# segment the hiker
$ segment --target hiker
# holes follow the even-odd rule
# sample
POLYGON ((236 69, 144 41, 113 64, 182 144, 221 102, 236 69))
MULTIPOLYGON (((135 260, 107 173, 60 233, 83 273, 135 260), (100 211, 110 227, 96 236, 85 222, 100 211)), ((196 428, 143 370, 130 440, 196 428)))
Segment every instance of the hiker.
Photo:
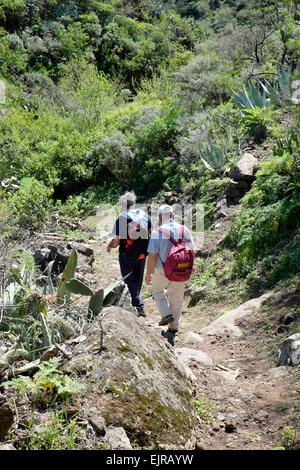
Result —
POLYGON ((148 254, 147 250, 149 241, 150 233, 153 227, 151 219, 147 213, 142 210, 135 207, 136 203, 136 195, 132 192, 126 192, 120 199, 120 203, 121 215, 115 222, 112 232, 113 236, 107 247, 107 252, 110 252, 112 248, 117 248, 119 245, 119 261, 121 273, 123 277, 131 273, 124 281, 128 287, 131 296, 132 306, 136 308, 138 316, 146 316, 144 308, 144 303, 140 296, 143 279, 146 258, 148 254))
MULTIPOLYGON (((149 255, 147 264, 146 283, 150 285, 152 277, 152 288, 154 299, 157 305, 161 315, 160 326, 168 325, 168 330, 161 334, 167 339, 170 344, 174 345, 174 338, 178 330, 179 322, 181 314, 184 294, 184 283, 190 276, 193 271, 194 253, 194 242, 190 230, 186 227, 175 222, 174 217, 174 212, 171 206, 167 205, 163 205, 158 209, 159 221, 159 227, 152 231, 148 249, 149 255), (170 257, 175 249, 178 242, 178 248, 183 255, 178 263, 175 267, 170 262, 170 257)), ((175 262, 178 255, 175 253, 175 262)))

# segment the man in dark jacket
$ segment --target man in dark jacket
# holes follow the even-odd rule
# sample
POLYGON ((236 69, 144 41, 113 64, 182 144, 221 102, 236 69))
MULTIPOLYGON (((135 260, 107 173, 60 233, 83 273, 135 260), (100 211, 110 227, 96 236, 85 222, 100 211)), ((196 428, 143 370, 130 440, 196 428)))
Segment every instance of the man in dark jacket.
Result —
POLYGON ((146 316, 144 309, 144 303, 140 296, 140 293, 142 285, 150 233, 153 227, 152 221, 148 214, 142 210, 135 207, 136 201, 136 197, 134 193, 126 193, 120 199, 121 214, 115 223, 112 231, 113 237, 106 248, 108 253, 113 248, 119 247, 119 261, 121 273, 123 277, 131 273, 125 280, 131 295, 132 302, 132 306, 136 308, 138 316, 146 316))

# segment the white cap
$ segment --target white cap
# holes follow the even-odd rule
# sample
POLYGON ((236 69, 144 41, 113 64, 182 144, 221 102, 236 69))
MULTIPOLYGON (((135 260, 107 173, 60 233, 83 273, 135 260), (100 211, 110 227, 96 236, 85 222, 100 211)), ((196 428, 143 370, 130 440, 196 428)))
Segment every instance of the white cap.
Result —
POLYGON ((173 208, 170 206, 166 204, 161 206, 160 207, 158 210, 158 215, 166 215, 173 214, 174 212, 173 208))

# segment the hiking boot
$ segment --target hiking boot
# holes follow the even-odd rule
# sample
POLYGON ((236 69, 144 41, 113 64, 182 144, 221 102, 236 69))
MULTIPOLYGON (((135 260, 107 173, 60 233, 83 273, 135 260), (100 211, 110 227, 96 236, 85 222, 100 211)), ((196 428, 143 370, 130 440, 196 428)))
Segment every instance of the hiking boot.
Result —
POLYGON ((169 329, 165 332, 164 330, 161 334, 166 340, 167 338, 168 343, 172 346, 174 346, 174 341, 175 335, 177 332, 177 330, 171 330, 169 329))
POLYGON ((141 307, 136 307, 137 312, 137 316, 140 317, 146 317, 146 312, 145 314, 144 306, 139 306, 141 307))
POLYGON ((168 315, 164 317, 160 320, 159 325, 159 326, 163 326, 167 325, 174 320, 173 316, 172 315, 168 315))

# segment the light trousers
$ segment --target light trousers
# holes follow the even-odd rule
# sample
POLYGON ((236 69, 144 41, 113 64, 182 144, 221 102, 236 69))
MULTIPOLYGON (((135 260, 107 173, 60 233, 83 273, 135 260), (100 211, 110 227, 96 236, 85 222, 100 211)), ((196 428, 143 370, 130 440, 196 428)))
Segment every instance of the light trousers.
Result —
POLYGON ((181 314, 184 295, 184 282, 179 282, 169 281, 165 275, 163 269, 155 268, 154 272, 152 276, 152 288, 154 299, 160 312, 162 318, 163 318, 169 315, 173 315, 173 321, 169 323, 169 328, 173 330, 177 330, 179 325, 179 321, 181 314))

